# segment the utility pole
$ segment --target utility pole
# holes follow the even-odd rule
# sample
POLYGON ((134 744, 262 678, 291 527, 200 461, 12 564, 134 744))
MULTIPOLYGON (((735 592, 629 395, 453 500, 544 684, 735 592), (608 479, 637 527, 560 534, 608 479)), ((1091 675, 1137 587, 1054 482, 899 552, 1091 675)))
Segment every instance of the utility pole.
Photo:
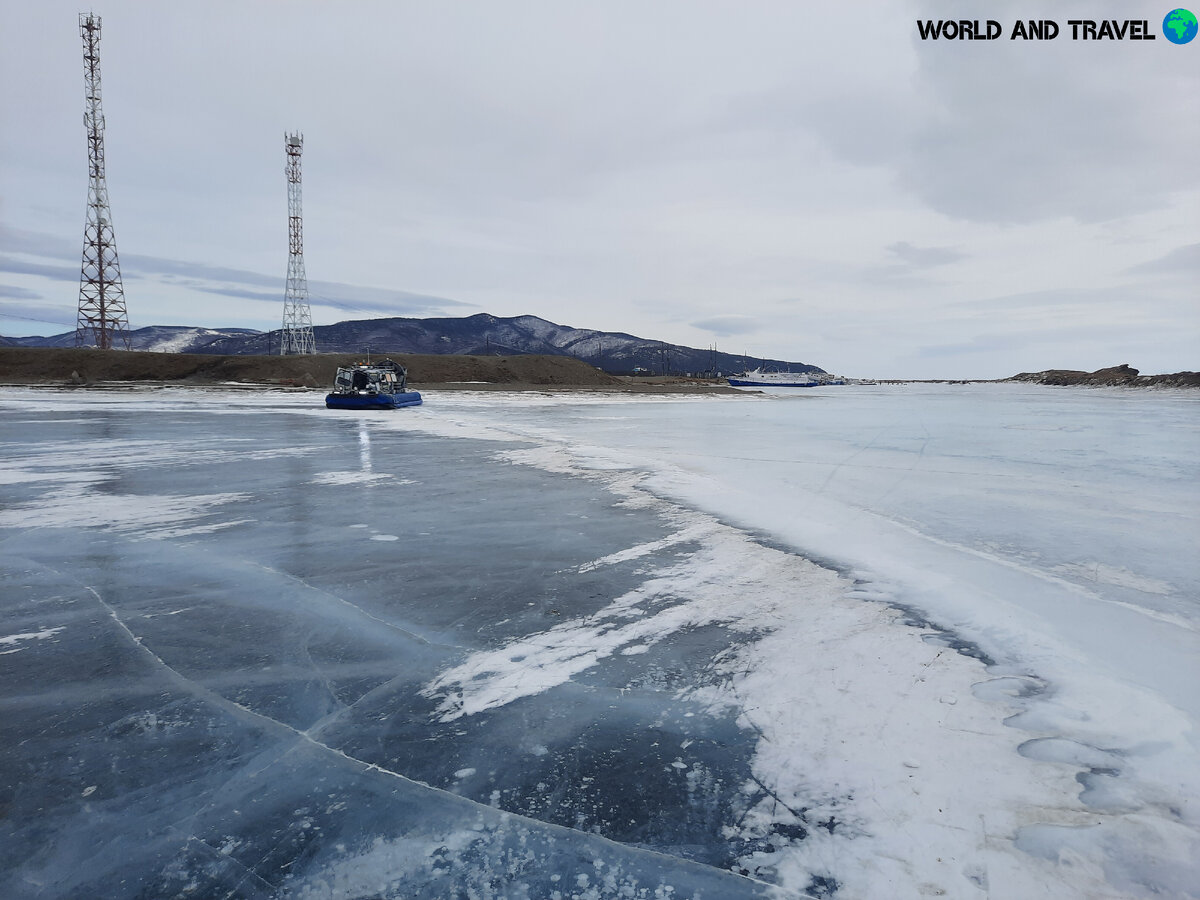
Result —
POLYGON ((285 134, 285 147, 287 159, 285 171, 288 179, 289 235, 289 254, 280 345, 280 355, 316 353, 308 296, 303 254, 301 176, 301 157, 304 137, 299 133, 285 134))
POLYGON ((105 177, 104 129, 105 125, 101 102, 99 43, 101 35, 101 18, 90 14, 79 14, 79 24, 84 50, 85 84, 85 127, 88 143, 89 177, 88 201, 82 258, 75 346, 111 349, 117 343, 130 350, 128 323, 105 177))

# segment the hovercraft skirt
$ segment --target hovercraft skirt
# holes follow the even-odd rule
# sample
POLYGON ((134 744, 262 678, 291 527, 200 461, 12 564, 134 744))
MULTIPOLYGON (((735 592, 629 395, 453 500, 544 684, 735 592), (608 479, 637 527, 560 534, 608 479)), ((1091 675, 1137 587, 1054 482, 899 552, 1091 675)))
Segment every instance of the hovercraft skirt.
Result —
POLYGON ((329 393, 325 399, 326 407, 332 409, 367 410, 376 409, 390 409, 420 405, 422 401, 421 393, 414 391, 405 391, 392 394, 382 393, 329 393))

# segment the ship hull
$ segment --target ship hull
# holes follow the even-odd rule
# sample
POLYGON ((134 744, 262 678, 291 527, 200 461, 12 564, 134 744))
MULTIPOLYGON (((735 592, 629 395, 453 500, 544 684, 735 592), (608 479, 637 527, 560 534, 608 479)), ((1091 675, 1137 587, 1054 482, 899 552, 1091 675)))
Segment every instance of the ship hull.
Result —
POLYGON ((734 386, 761 387, 817 387, 820 383, 813 381, 763 380, 731 377, 727 379, 729 385, 734 386))

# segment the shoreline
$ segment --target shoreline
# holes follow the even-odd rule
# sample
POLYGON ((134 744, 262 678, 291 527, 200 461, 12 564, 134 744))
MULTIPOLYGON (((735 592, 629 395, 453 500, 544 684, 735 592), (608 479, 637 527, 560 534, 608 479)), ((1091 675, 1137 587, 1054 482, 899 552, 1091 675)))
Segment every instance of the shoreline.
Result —
MULTIPOLYGON (((24 348, 0 347, 0 385, 15 387, 44 387, 114 389, 180 387, 256 390, 265 389, 328 391, 337 368, 363 362, 362 354, 321 354, 302 356, 231 356, 130 351, 109 351, 86 348, 24 348)), ((416 390, 555 391, 587 391, 621 393, 743 394, 720 380, 680 376, 617 376, 570 357, 539 355, 503 356, 421 355, 395 353, 390 357, 408 370, 408 381, 416 390)), ((381 361, 389 356, 385 353, 371 353, 371 357, 381 361)))
MULTIPOLYGON (((612 396, 719 396, 764 397, 767 393, 760 389, 738 388, 714 381, 666 377, 639 378, 616 376, 618 383, 600 384, 542 383, 524 381, 500 382, 451 381, 443 382, 409 382, 410 389, 427 394, 463 392, 482 392, 607 395, 612 396)), ((327 394, 331 386, 298 384, 286 380, 272 381, 215 381, 185 378, 166 380, 141 379, 137 380, 111 379, 89 381, 29 380, 0 380, 0 390, 130 392, 176 389, 200 391, 311 393, 321 395, 327 394)), ((977 385, 1028 384, 1072 391, 1106 389, 1131 390, 1135 393, 1155 393, 1165 390, 1195 391, 1200 385, 1151 376, 1156 380, 1119 384, 1085 382, 1065 383, 1043 382, 1019 378, 954 380, 932 379, 881 380, 876 383, 881 386, 932 385, 967 386, 977 385)), ((807 389, 799 389, 791 396, 806 397, 807 389)))
MULTIPOLYGON (((541 384, 526 382, 447 382, 409 383, 411 390, 430 393, 476 391, 487 392, 542 393, 582 393, 620 395, 636 394, 647 395, 761 396, 762 392, 735 388, 715 383, 701 383, 682 380, 676 382, 659 384, 638 382, 621 385, 541 384)), ((309 393, 321 395, 329 392, 329 387, 263 382, 220 382, 125 380, 105 380, 86 383, 47 381, 0 381, 0 389, 74 391, 152 391, 174 389, 209 391, 309 393)))
MULTIPOLYGON (((233 356, 135 351, 109 351, 86 348, 29 348, 0 346, 0 385, 124 390, 134 386, 242 389, 325 390, 331 386, 336 368, 362 362, 362 354, 320 354, 301 356, 233 356)), ((729 386, 724 379, 682 375, 613 375, 576 358, 550 355, 482 356, 395 353, 392 358, 407 369, 409 383, 419 391, 592 392, 622 394, 760 394, 729 386)), ((1145 375, 1125 364, 1088 373, 1069 370, 1049 370, 997 379, 878 379, 878 385, 1027 383, 1066 387, 1200 388, 1200 372, 1145 375)), ((372 353, 377 360, 387 358, 387 353, 372 353)))

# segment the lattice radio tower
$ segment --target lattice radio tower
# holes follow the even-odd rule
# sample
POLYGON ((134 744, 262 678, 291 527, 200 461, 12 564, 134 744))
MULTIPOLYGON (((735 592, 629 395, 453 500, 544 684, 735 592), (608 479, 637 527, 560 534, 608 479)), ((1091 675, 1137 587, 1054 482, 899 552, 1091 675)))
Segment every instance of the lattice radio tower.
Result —
POLYGON ((105 179, 104 130, 105 122, 101 106, 99 43, 101 35, 101 18, 89 14, 80 14, 79 21, 84 50, 86 107, 84 118, 88 141, 89 186, 75 343, 77 347, 91 346, 110 350, 117 342, 129 351, 130 343, 127 315, 105 179))
POLYGON ((280 346, 280 355, 316 353, 303 257, 301 179, 301 157, 304 136, 297 134, 285 134, 286 172, 288 180, 289 230, 289 255, 280 346))

